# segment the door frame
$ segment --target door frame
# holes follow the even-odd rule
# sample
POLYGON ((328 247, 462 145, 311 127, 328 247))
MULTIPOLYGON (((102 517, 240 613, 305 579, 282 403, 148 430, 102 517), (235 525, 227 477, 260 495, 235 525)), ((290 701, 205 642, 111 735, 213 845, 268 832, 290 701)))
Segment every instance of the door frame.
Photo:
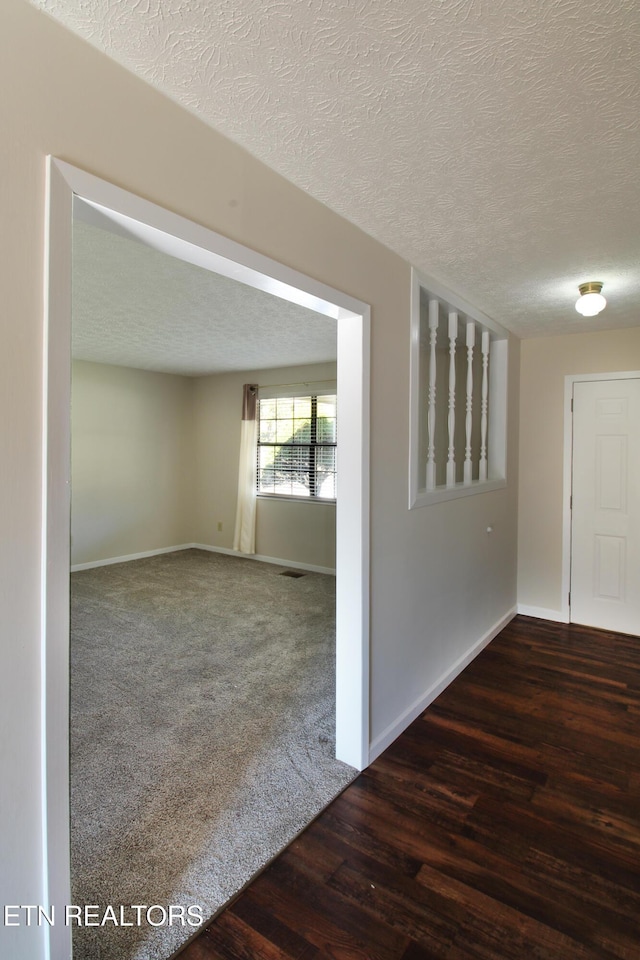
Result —
POLYGON ((599 381, 633 379, 640 378, 640 371, 618 371, 565 375, 564 409, 564 451, 563 474, 563 498, 562 567, 561 622, 571 623, 570 591, 571 587, 571 568, 572 550, 571 533, 572 513, 571 506, 573 459, 573 412, 572 405, 574 383, 582 381, 599 381))
MULTIPOLYGON (((336 505, 336 757, 360 770, 369 763, 369 418, 370 306, 212 231, 50 155, 47 160, 44 285, 42 566, 42 716, 43 903, 54 905, 58 916, 70 902, 69 737, 70 424, 72 235, 73 203, 76 197, 97 209, 119 228, 167 253, 310 308, 337 321, 337 390, 342 402, 338 463, 341 493, 336 505)), ((47 928, 50 956, 71 956, 71 929, 59 923, 47 928)))

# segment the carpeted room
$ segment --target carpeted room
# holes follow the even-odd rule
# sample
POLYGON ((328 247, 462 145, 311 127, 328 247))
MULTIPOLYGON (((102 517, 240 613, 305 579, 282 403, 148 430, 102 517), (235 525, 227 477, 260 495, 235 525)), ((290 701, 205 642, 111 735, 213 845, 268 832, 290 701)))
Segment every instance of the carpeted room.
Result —
MULTIPOLYGON (((246 340, 245 365, 215 372, 168 372, 195 345, 200 364, 205 350, 184 316, 212 298, 200 271, 191 267, 177 297, 173 262, 143 285, 140 261, 151 254, 126 247, 126 270, 121 257, 124 238, 96 237, 86 226, 76 224, 74 242, 74 356, 72 386, 72 532, 71 755, 72 880, 75 903, 201 903, 205 919, 353 778, 353 769, 334 760, 335 562, 335 503, 260 498, 257 506, 256 553, 283 561, 283 566, 230 555, 236 509, 242 385, 247 382, 280 386, 335 382, 335 323, 287 314, 280 301, 259 308, 262 322, 246 340), (275 366, 274 310, 286 338, 305 350, 290 359, 319 361, 275 366), (114 281, 129 270, 132 278, 120 288, 114 281), (161 326, 173 318, 173 338, 161 326), (289 567, 305 576, 281 576, 289 567), (260 356, 270 367, 251 366, 260 356), (290 323, 301 331, 291 339, 290 323), (154 347, 163 359, 150 359, 154 347)), ((76 955, 81 957, 167 957, 193 930, 176 928, 104 929, 95 937, 89 927, 74 933, 76 955)), ((225 291, 227 313, 238 292, 225 291)), ((256 315, 244 303, 244 318, 256 315)))

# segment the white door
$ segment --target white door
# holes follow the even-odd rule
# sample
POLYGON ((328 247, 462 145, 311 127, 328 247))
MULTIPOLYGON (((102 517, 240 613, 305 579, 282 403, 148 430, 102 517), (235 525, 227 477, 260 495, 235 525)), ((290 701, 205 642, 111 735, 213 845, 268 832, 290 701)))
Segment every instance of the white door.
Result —
POLYGON ((571 621, 630 634, 640 634, 640 378, 575 382, 573 390, 572 546, 571 551, 571 621))

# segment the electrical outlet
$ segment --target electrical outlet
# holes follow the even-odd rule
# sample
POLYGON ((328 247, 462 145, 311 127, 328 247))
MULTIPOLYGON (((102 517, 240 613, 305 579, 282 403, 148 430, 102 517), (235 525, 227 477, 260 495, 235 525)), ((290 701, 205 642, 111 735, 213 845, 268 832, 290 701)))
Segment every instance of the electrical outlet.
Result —
POLYGON ((223 524, 220 520, 217 524, 217 528, 218 532, 221 532, 223 529, 223 524))

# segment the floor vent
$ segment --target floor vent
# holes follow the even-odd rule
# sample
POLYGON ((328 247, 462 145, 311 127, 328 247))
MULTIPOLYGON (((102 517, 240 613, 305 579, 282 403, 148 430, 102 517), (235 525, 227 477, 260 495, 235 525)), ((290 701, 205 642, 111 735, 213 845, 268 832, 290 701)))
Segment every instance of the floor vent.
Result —
POLYGON ((292 578, 297 579, 305 576, 305 573, 299 571, 291 570, 286 570, 281 573, 282 577, 283 576, 292 578))

